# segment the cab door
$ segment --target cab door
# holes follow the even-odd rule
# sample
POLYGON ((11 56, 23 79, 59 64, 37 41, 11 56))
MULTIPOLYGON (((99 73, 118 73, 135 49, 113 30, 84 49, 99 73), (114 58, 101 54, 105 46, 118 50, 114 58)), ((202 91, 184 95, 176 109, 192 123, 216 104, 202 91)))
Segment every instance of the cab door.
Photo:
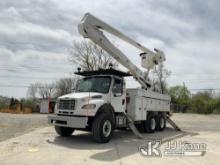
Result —
POLYGON ((126 106, 126 97, 125 82, 123 78, 118 78, 114 77, 113 80, 113 84, 112 88, 110 101, 116 113, 117 112, 125 112, 126 106))

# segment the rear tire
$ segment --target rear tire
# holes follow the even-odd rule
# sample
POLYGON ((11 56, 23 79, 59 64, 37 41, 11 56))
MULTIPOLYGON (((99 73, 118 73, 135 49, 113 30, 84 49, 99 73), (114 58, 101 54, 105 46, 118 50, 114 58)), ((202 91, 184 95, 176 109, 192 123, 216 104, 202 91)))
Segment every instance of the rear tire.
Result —
POLYGON ((165 119, 164 115, 160 115, 158 116, 157 125, 157 131, 163 131, 166 127, 166 117, 165 119))
POLYGON ((58 134, 61 136, 69 136, 74 132, 74 128, 66 127, 59 126, 55 126, 55 130, 57 133, 58 134))
POLYGON ((151 114, 147 117, 147 120, 143 122, 144 129, 146 133, 154 133, 156 129, 156 124, 157 124, 155 115, 151 114))
POLYGON ((98 143, 105 143, 109 142, 112 136, 113 132, 113 120, 111 114, 107 113, 102 113, 98 115, 94 120, 92 126, 92 134, 94 141, 96 141, 98 143))

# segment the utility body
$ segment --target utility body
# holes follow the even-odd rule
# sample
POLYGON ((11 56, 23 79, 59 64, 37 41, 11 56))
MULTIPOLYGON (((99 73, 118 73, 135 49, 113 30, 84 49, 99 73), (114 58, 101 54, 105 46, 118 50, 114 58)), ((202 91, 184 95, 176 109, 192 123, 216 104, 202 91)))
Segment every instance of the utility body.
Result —
POLYGON ((106 69, 101 69, 94 71, 79 71, 74 73, 83 77, 78 81, 74 92, 60 97, 57 99, 57 103, 55 107, 55 114, 48 116, 49 123, 53 123, 58 134, 62 136, 68 136, 72 134, 74 130, 84 130, 91 131, 94 140, 99 143, 106 143, 111 139, 114 129, 126 129, 130 128, 136 135, 138 131, 136 129, 137 127, 139 131, 150 133, 164 130, 166 126, 167 115, 170 111, 170 96, 152 91, 152 84, 148 76, 151 69, 166 60, 163 52, 157 49, 153 52, 99 19, 88 13, 85 14, 78 27, 80 33, 83 37, 88 38, 101 47, 112 56, 115 60, 128 69, 128 72, 123 72, 112 68, 106 69), (103 32, 104 30, 127 42, 142 51, 140 54, 142 66, 147 71, 143 71, 130 61, 125 54, 124 54, 107 39, 103 32), (130 89, 126 88, 126 84, 125 77, 128 77, 131 76, 137 80, 140 84, 142 88, 136 88, 130 89))

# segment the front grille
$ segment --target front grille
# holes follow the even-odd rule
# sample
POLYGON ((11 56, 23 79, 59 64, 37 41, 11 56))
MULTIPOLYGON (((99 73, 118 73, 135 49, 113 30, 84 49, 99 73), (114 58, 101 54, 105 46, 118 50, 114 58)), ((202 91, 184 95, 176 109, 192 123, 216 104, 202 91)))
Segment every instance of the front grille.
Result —
POLYGON ((59 104, 58 108, 61 109, 70 110, 74 110, 75 106, 75 100, 59 100, 59 104))

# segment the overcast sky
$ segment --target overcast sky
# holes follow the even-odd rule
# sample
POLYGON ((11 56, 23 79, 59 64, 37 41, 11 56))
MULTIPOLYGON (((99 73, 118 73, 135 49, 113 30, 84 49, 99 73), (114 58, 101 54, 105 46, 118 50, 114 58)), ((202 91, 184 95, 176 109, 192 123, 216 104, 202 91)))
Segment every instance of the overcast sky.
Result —
MULTIPOLYGON (((129 2, 128 0, 97 0, 93 1, 89 0, 19 0, 0 0, 0 95, 22 97, 26 97, 26 88, 30 83, 39 82, 47 83, 55 81, 58 78, 71 76, 75 67, 68 62, 69 50, 73 40, 82 39, 77 30, 77 25, 85 13, 89 12, 103 20, 151 49, 155 47, 162 50, 166 53, 166 61, 165 65, 172 73, 168 81, 170 86, 185 83, 190 89, 211 88, 220 88, 220 32, 220 21, 219 17, 220 13, 220 1, 216 0, 203 1, 201 0, 187 0, 183 1, 173 0, 133 0, 129 2)), ((115 40, 117 44, 135 64, 140 65, 139 51, 119 40, 115 40)), ((131 81, 128 86, 134 85, 131 81)))

